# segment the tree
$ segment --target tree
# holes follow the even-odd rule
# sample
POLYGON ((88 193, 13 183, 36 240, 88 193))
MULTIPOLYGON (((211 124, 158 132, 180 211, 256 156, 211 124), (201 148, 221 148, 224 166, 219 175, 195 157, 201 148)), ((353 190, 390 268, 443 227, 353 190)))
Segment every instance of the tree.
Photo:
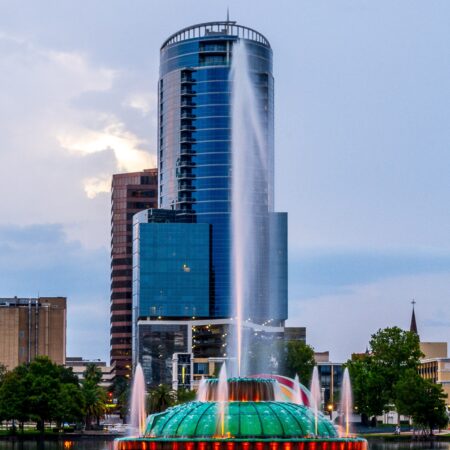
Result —
POLYGON ((287 343, 286 364, 286 371, 287 375, 294 378, 297 373, 300 379, 300 380, 305 386, 309 386, 311 379, 313 367, 316 365, 314 357, 314 350, 312 347, 301 341, 291 341, 287 343))
POLYGON ((27 396, 28 392, 25 383, 25 378, 27 370, 26 366, 20 366, 11 371, 6 374, 0 387, 0 419, 2 420, 19 421, 21 424, 29 419, 27 396))
POLYGON ((0 363, 0 387, 8 371, 7 370, 6 366, 4 364, 0 363))
POLYGON ((362 416, 363 422, 367 425, 367 418, 372 416, 381 415, 385 407, 389 400, 384 391, 384 379, 374 366, 371 355, 364 355, 355 355, 346 363, 352 382, 352 387, 354 404, 362 416))
POLYGON ((55 364, 47 357, 41 355, 29 364, 22 364, 6 374, 0 388, 0 417, 13 421, 18 420, 22 425, 25 420, 36 420, 38 429, 43 433, 45 421, 55 420, 60 422, 64 420, 75 420, 80 418, 83 406, 78 380, 71 370, 55 364))
POLYGON ((105 390, 101 387, 97 385, 91 380, 84 380, 82 386, 82 394, 84 399, 85 407, 85 415, 86 429, 91 429, 92 425, 92 420, 96 419, 98 426, 100 418, 104 415, 106 411, 107 395, 105 390))
POLYGON ((63 422, 77 422, 83 419, 85 409, 84 398, 79 386, 71 383, 62 383, 58 399, 58 404, 59 406, 56 412, 55 417, 59 424, 60 427, 63 422))
POLYGON ((383 396, 385 404, 385 408, 389 405, 395 404, 396 395, 394 386, 408 370, 417 370, 420 363, 420 359, 423 355, 420 349, 420 342, 417 334, 409 331, 404 331, 397 327, 393 327, 380 330, 372 336, 370 340, 372 371, 376 377, 383 380, 383 396))
POLYGON ((150 413, 162 412, 169 407, 175 404, 176 400, 176 392, 167 385, 161 384, 150 391, 147 410, 150 413))
POLYGON ((122 419, 126 417, 128 412, 129 399, 130 395, 130 385, 129 380, 122 376, 117 376, 114 381, 113 388, 113 394, 117 401, 117 408, 122 419))
POLYGON ((102 373, 100 368, 94 363, 90 363, 85 366, 87 367, 86 368, 84 372, 83 371, 84 380, 88 380, 98 385, 101 381, 102 377, 102 373))
POLYGON ((195 400, 196 396, 196 391, 183 388, 179 388, 176 392, 176 404, 180 404, 195 400))
POLYGON ((30 417, 37 422, 37 427, 43 434, 45 421, 50 421, 56 418, 58 409, 60 405, 58 401, 61 387, 60 371, 57 365, 51 362, 49 358, 44 356, 39 356, 28 365, 28 369, 25 380, 27 391, 27 399, 30 417))
POLYGON ((395 386, 396 400, 396 406, 399 413, 412 416, 413 420, 415 424, 429 429, 429 435, 433 435, 433 428, 445 428, 448 422, 448 417, 446 411, 446 404, 445 400, 447 396, 443 391, 442 386, 424 379, 413 369, 408 369, 402 376, 395 386))

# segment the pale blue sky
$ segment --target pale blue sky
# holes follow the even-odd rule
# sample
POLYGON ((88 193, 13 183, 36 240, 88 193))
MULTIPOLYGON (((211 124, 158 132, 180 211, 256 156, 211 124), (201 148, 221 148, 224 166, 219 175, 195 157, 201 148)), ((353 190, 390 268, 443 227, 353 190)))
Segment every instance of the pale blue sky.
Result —
POLYGON ((383 0, 217 1, 48 1, 0 1, 0 190, 0 296, 68 295, 69 299, 68 355, 108 358, 109 332, 109 176, 116 171, 141 168, 154 163, 156 140, 156 87, 160 43, 175 30, 195 23, 225 19, 228 5, 232 19, 263 32, 273 45, 276 86, 276 209, 289 212, 291 324, 308 326, 308 341, 318 350, 330 350, 335 361, 347 358, 352 351, 363 351, 371 334, 379 328, 395 324, 408 327, 411 297, 416 297, 419 330, 424 340, 450 340, 450 26, 450 1, 383 0))

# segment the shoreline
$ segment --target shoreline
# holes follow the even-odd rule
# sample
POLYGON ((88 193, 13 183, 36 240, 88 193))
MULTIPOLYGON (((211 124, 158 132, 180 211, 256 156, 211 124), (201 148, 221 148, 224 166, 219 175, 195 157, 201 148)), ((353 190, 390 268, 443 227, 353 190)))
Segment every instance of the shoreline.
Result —
POLYGON ((91 440, 96 441, 112 441, 117 438, 125 436, 121 434, 98 432, 79 433, 75 432, 73 433, 48 433, 40 434, 36 433, 12 434, 0 434, 0 441, 40 441, 87 441, 91 440))
POLYGON ((384 433, 376 434, 361 434, 357 436, 362 437, 369 442, 401 442, 410 443, 433 442, 450 442, 450 432, 446 434, 435 434, 431 437, 418 436, 414 436, 408 433, 397 435, 384 433))

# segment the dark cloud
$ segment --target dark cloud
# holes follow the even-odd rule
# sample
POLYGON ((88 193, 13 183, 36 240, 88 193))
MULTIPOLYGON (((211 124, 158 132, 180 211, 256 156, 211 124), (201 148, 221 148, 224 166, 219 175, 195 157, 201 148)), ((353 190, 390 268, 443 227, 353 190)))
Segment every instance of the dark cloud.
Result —
POLYGON ((379 281, 388 278, 416 275, 450 273, 450 252, 425 251, 415 250, 406 251, 402 250, 383 251, 358 249, 340 250, 316 250, 307 249, 291 254, 289 262, 290 291, 298 298, 312 298, 323 295, 348 293, 350 288, 356 285, 362 285, 379 281))

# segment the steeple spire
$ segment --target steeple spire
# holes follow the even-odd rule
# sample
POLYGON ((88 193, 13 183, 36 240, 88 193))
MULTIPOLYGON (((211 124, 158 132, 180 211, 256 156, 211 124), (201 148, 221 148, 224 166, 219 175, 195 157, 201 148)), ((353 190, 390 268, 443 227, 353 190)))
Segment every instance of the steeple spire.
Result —
POLYGON ((412 306, 413 305, 412 309, 412 313, 410 327, 410 332, 412 332, 418 335, 417 325, 416 322, 414 304, 415 306, 416 302, 414 299, 411 302, 412 306))

